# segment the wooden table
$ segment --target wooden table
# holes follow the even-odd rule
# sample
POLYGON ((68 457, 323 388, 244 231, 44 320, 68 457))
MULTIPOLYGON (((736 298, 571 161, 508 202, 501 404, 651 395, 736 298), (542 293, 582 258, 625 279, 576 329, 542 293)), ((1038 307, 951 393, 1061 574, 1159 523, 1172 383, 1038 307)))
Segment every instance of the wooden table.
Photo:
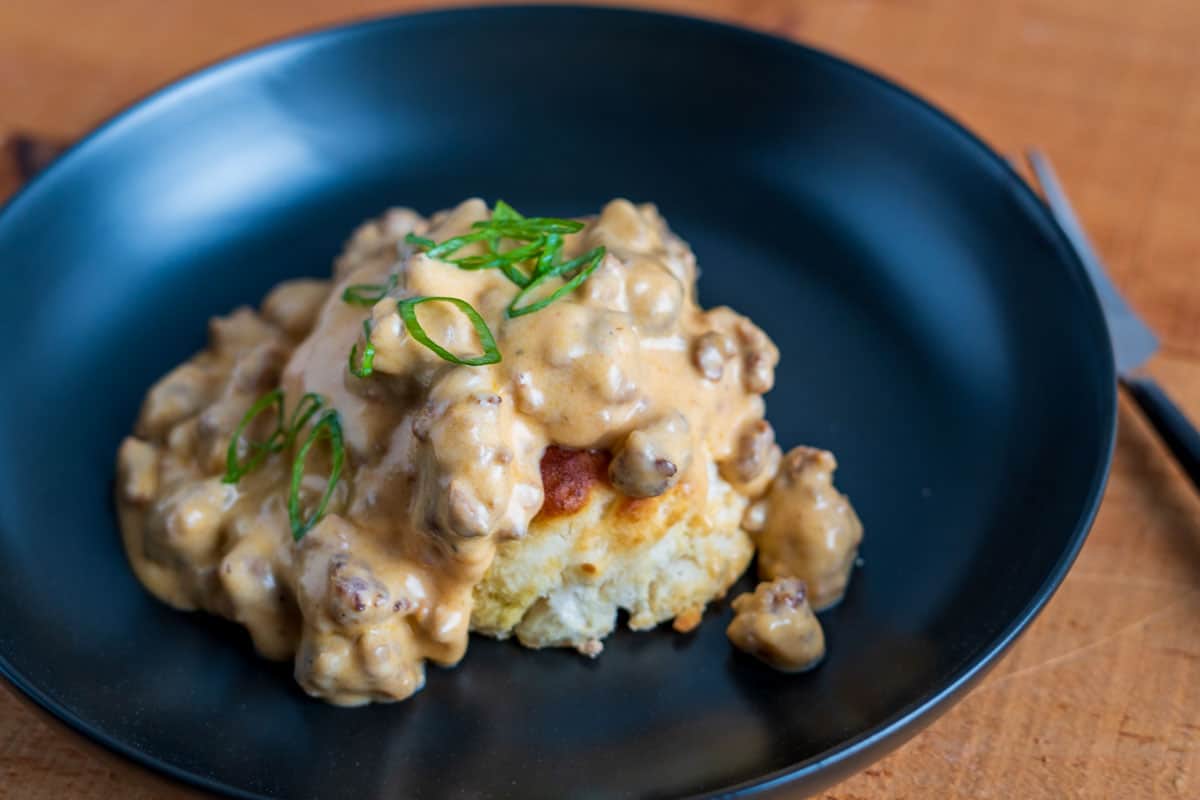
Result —
MULTIPOLYGON (((1119 285, 1160 334, 1165 345, 1148 370, 1200 421, 1200 2, 1190 0, 1014 0, 998 3, 942 0, 664 0, 646 5, 731 20, 824 47, 916 88, 1007 153, 1034 144, 1049 152, 1119 285)), ((1122 400, 1114 471, 1095 528, 1067 580, 1040 618, 977 690, 910 744, 824 795, 829 798, 1200 798, 1200 502, 1131 405, 1122 400)), ((0 3, 0 135, 20 129, 70 140, 157 85, 194 68, 270 38, 348 18, 427 5, 413 2, 325 2, 321 0, 114 0, 107 2, 0 3)), ((63 728, 45 725, 8 693, 0 692, 0 796, 28 798, 179 798, 196 794, 88 746, 63 728)), ((16 187, 15 176, 0 174, 0 198, 16 187)))

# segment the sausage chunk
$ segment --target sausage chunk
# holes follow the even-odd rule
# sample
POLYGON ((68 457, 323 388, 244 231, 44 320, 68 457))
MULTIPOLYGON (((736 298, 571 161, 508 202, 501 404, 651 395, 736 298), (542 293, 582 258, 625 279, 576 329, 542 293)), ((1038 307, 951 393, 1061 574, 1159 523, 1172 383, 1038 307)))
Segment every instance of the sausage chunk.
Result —
POLYGON ((661 495, 677 482, 691 463, 691 449, 689 425, 685 417, 676 411, 643 428, 630 433, 615 453, 609 471, 611 483, 621 492, 632 497, 649 497, 661 495))
POLYGON ((732 603, 735 615, 726 632, 733 645, 776 669, 786 672, 802 672, 816 666, 825 655, 825 643, 822 629, 807 600, 805 583, 793 578, 781 578, 773 581, 759 583, 754 592, 741 594, 732 603))
POLYGON ((836 603, 844 593, 863 533, 862 524, 847 498, 833 485, 833 474, 837 464, 833 455, 827 451, 806 447, 797 447, 788 453, 765 499, 766 509, 764 526, 756 535, 759 552, 759 577, 766 580, 782 577, 798 577, 806 583, 811 604, 819 610, 836 603))

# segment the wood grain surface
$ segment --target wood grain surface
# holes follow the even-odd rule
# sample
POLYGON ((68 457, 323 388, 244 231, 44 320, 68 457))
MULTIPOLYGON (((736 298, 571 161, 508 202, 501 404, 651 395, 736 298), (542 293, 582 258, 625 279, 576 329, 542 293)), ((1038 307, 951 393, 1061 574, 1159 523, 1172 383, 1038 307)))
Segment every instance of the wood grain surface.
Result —
MULTIPOLYGON (((1200 2, 1190 0, 1013 0, 991 3, 968 0, 665 0, 649 6, 730 20, 820 46, 884 73, 947 109, 1004 153, 1035 144, 1049 153, 1119 285, 1160 334, 1165 346, 1147 370, 1200 422, 1200 2)), ((977 690, 908 745, 823 796, 840 800, 875 798, 1200 798, 1200 502, 1132 405, 1122 400, 1115 466, 1096 526, 1066 582, 1039 619, 977 690)), ((196 67, 272 38, 336 21, 431 4, 308 0, 111 0, 107 3, 0 0, 0 135, 24 130, 69 141, 149 90, 196 67)), ((198 795, 94 747, 64 728, 43 723, 10 692, 0 692, 0 798, 180 798, 198 795)), ((0 198, 15 189, 17 179, 6 162, 0 169, 0 198)))

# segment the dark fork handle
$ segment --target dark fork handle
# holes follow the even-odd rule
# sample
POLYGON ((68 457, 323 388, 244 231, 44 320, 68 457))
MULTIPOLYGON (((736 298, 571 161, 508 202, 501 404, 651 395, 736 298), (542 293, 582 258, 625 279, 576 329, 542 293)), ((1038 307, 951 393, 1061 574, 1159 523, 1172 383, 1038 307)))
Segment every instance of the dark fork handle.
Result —
POLYGON ((8 138, 0 137, 0 143, 5 154, 15 165, 17 175, 22 182, 29 180, 52 162, 66 148, 63 144, 48 138, 21 133, 13 133, 8 138))
POLYGON ((1200 433, 1153 379, 1145 377, 1127 377, 1122 381, 1197 489, 1200 490, 1200 433))

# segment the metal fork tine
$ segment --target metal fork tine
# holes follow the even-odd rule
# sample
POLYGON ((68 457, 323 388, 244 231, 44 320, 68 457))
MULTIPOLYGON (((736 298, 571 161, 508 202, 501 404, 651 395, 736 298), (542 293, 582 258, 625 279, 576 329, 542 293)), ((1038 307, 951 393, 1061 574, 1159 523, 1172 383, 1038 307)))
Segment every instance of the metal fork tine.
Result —
POLYGON ((1004 152, 1003 157, 1013 171, 1036 192, 1040 194, 1040 188, 1036 181, 1029 173, 1025 159, 1021 153, 1013 154, 1004 152))
POLYGON ((1111 280, 1103 264, 1081 226, 1047 158, 1034 148, 1026 151, 1026 157, 1050 210, 1071 243, 1089 275, 1102 305, 1113 342, 1118 370, 1123 376, 1142 364, 1158 348, 1158 341, 1152 330, 1134 313, 1111 280))
POLYGON ((1028 149, 1025 155, 1048 206, 1090 271, 1103 270, 1102 263, 1081 225, 1059 182, 1056 174, 1048 159, 1038 149, 1028 149))

